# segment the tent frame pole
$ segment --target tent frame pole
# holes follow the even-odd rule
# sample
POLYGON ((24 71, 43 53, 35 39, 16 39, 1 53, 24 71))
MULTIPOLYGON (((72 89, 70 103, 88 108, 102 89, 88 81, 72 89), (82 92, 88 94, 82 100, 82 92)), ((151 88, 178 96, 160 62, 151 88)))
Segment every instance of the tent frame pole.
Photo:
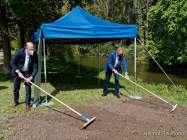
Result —
MULTIPOLYGON (((162 67, 154 57, 149 51, 147 48, 143 47, 142 48, 147 52, 157 65, 160 69, 165 75, 171 83, 175 86, 176 86, 174 82, 170 77, 165 71, 162 67)), ((141 46, 143 46, 143 44, 141 40, 139 39, 137 40, 140 42, 141 46)))
MULTIPOLYGON (((47 81, 47 70, 46 57, 46 42, 44 37, 43 40, 43 57, 44 55, 43 59, 44 71, 44 80, 45 90, 47 86, 46 87, 47 81)), ((45 102, 41 104, 44 106, 49 106, 53 104, 53 102, 49 102, 48 99, 48 95, 46 95, 45 100, 45 102)))
MULTIPOLYGON (((42 68, 41 62, 41 58, 40 60, 41 56, 41 48, 42 50, 41 46, 42 48, 41 41, 41 32, 40 30, 38 43, 37 47, 38 46, 37 50, 38 58, 39 67, 38 65, 38 72, 35 79, 34 78, 34 82, 38 85, 40 85, 41 81, 41 66, 42 68)), ((36 108, 40 102, 40 90, 39 90, 36 88, 34 88, 34 98, 33 107, 36 108)))
POLYGON ((98 88, 100 85, 100 44, 96 46, 98 46, 98 88))
MULTIPOLYGON (((46 88, 47 80, 47 75, 46 62, 46 49, 45 42, 45 38, 43 38, 43 52, 44 58, 43 59, 44 65, 43 63, 44 67, 44 82, 46 88)), ((46 104, 48 102, 47 98, 48 98, 46 94, 45 102, 46 100, 46 104)))
POLYGON ((80 46, 79 45, 77 46, 78 52, 78 62, 77 60, 78 66, 78 75, 75 77, 81 77, 80 64, 80 46))
MULTIPOLYGON (((134 78, 136 83, 137 81, 137 58, 136 60, 137 56, 137 51, 136 40, 136 36, 134 39, 134 78)), ((134 97, 136 93, 136 88, 134 85, 134 97)))
POLYGON ((80 46, 78 44, 77 49, 78 53, 77 57, 78 55, 77 60, 77 66, 78 64, 77 75, 74 77, 79 78, 83 77, 81 76, 81 72, 80 68, 81 70, 81 65, 80 60, 81 62, 80 51, 80 46))
MULTIPOLYGON (((137 41, 135 36, 134 41, 134 78, 136 80, 134 80, 136 84, 137 80, 137 44, 136 40, 137 41)), ((137 100, 142 100, 142 97, 141 96, 137 96, 136 94, 137 90, 136 92, 136 88, 134 85, 134 91, 133 96, 129 96, 129 98, 137 100)))
POLYGON ((78 44, 78 76, 80 76, 80 46, 78 44))
POLYGON ((137 51, 136 42, 136 38, 135 36, 134 43, 134 73, 135 83, 136 81, 137 76, 136 78, 137 74, 136 76, 137 73, 137 61, 136 63, 137 59, 136 61, 137 55, 137 51))
POLYGON ((45 42, 45 38, 43 38, 43 50, 44 60, 43 58, 44 62, 44 78, 46 84, 47 82, 47 77, 46 64, 46 53, 45 42))

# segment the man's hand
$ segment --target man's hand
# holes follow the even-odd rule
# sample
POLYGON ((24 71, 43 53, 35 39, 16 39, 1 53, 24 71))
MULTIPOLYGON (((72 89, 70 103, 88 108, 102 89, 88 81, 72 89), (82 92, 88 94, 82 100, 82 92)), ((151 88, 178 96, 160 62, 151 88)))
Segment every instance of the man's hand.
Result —
POLYGON ((113 74, 118 74, 118 71, 114 69, 112 71, 115 73, 113 74))
POLYGON ((128 81, 129 80, 129 76, 127 75, 125 75, 125 77, 128 81))
POLYGON ((128 72, 125 72, 125 77, 128 81, 129 79, 128 72))
POLYGON ((21 72, 17 72, 18 76, 18 77, 23 78, 24 77, 22 73, 21 72))
POLYGON ((25 82, 28 83, 30 83, 31 82, 33 78, 31 77, 27 78, 26 78, 25 82))

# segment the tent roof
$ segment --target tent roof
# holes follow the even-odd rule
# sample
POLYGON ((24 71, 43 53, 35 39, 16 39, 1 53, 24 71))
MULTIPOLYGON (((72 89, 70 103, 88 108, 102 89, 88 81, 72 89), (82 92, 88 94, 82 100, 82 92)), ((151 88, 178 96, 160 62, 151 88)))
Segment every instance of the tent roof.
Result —
POLYGON ((78 6, 64 16, 53 22, 49 23, 42 24, 40 28, 34 33, 33 38, 34 41, 38 41, 40 32, 41 30, 45 39, 49 40, 51 39, 64 40, 69 39, 67 40, 74 39, 95 39, 93 40, 100 39, 107 40, 116 39, 135 38, 137 33, 137 26, 132 24, 131 25, 127 24, 122 24, 114 23, 104 20, 98 18, 88 13, 78 6))

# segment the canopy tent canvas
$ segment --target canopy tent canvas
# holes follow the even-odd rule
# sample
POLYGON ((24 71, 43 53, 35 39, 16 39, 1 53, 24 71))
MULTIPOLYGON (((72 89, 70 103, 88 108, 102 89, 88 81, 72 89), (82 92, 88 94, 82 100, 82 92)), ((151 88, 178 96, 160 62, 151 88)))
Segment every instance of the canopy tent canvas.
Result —
POLYGON ((33 39, 34 41, 38 41, 40 32, 41 30, 43 35, 46 40, 49 39, 96 39, 94 38, 101 39, 119 39, 130 38, 134 39, 136 37, 137 29, 136 25, 131 25, 114 23, 104 20, 98 18, 88 13, 79 7, 78 6, 64 16, 54 22, 42 24, 40 28, 34 34, 33 39))
MULTIPOLYGON (((136 74, 136 44, 137 26, 133 24, 123 24, 113 23, 109 21, 103 20, 92 15, 88 13, 78 6, 64 16, 59 19, 55 21, 50 23, 46 23, 42 24, 38 30, 33 34, 33 41, 38 43, 39 64, 38 73, 35 79, 36 84, 40 84, 41 75, 42 57, 41 59, 42 53, 43 50, 44 58, 44 70, 45 82, 47 82, 46 58, 46 51, 45 42, 48 41, 59 41, 60 43, 67 44, 85 44, 99 42, 105 42, 114 40, 125 39, 130 39, 134 40, 135 44, 135 48, 134 49, 135 53, 134 66, 134 71, 136 74)), ((39 91, 36 91, 38 89, 35 89, 35 99, 34 99, 36 104, 37 103, 39 99, 39 91)))

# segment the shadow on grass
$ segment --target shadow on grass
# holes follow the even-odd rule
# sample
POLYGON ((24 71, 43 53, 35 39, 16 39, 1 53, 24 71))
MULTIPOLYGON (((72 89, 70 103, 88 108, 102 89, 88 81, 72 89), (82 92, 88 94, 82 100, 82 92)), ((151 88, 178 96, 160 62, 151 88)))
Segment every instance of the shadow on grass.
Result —
POLYGON ((0 86, 0 90, 2 90, 8 88, 7 86, 0 86))
POLYGON ((12 78, 11 74, 4 74, 3 71, 3 64, 0 64, 0 82, 5 82, 9 80, 12 80, 12 78))
MULTIPOLYGON (((78 75, 78 65, 73 63, 68 63, 61 59, 56 58, 48 61, 48 65, 47 70, 48 71, 47 76, 48 82, 56 89, 51 93, 54 97, 55 96, 61 91, 68 91, 78 89, 103 89, 104 84, 104 80, 100 78, 98 79, 98 70, 94 69, 90 69, 86 67, 81 66, 81 73, 82 74, 78 75), (98 84, 98 80, 99 80, 100 84, 98 84)), ((109 87, 114 87, 114 84, 110 83, 109 87)), ((49 100, 52 98, 48 97, 48 101, 49 100)), ((112 92, 114 91, 110 91, 108 92, 112 92)), ((99 71, 103 71, 103 68, 102 70, 99 71)))
POLYGON ((63 115, 65 115, 74 119, 79 120, 81 120, 79 118, 69 114, 60 110, 52 108, 52 107, 47 106, 47 108, 49 108, 51 110, 63 115))
MULTIPOLYGON (((103 89, 104 84, 104 80, 100 78, 98 79, 98 70, 96 69, 90 68, 83 66, 81 66, 81 72, 79 76, 78 71, 78 67, 80 66, 76 65, 78 64, 66 62, 61 56, 57 55, 47 61, 47 79, 48 81, 55 89, 51 94, 54 96, 58 94, 61 91, 68 91, 78 89, 103 89), (98 84, 98 80, 100 83, 101 84, 98 84)), ((0 82, 4 82, 10 80, 11 80, 12 83, 12 77, 9 73, 9 75, 5 75, 2 73, 0 73, 0 82)), ((3 89, 8 88, 5 86, 0 86, 0 90, 3 89)), ((114 84, 110 83, 109 87, 114 87, 114 84)), ((1 63, 0 66, 1 71, 3 66, 1 63)), ((103 69, 99 70, 102 71, 103 71, 103 69)), ((44 80, 41 81, 44 82, 44 80)))
MULTIPOLYGON (((140 102, 151 105, 155 108, 160 108, 161 107, 165 109, 169 108, 170 106, 170 105, 163 102, 164 103, 159 103, 163 101, 158 102, 159 100, 158 98, 157 101, 154 102, 150 100, 140 99, 141 100, 137 99, 133 99, 126 95, 122 94, 121 96, 122 96, 131 100, 134 100, 136 102, 140 102)), ((122 102, 124 102, 123 100, 122 102)), ((155 98, 156 100, 156 97, 155 98)))

